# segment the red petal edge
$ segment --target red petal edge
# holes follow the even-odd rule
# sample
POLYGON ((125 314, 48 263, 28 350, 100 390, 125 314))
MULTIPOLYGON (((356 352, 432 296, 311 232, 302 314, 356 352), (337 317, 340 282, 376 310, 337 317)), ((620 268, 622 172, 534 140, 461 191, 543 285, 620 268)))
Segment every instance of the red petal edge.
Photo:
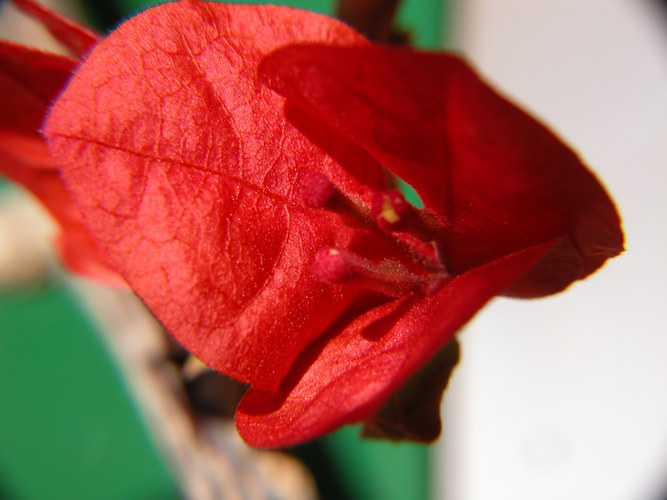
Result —
POLYGON ((127 288, 126 282, 114 269, 110 264, 107 256, 90 234, 78 209, 69 194, 61 177, 54 164, 45 141, 40 137, 31 137, 7 132, 0 129, 0 174, 22 185, 32 193, 54 218, 60 227, 60 234, 56 242, 64 265, 75 273, 104 284, 118 288, 127 288))
POLYGON ((377 307, 358 317, 340 331, 330 331, 326 336, 319 339, 300 356, 278 392, 273 393, 251 388, 242 399, 236 414, 236 423, 243 440, 256 447, 281 447, 294 445, 329 432, 340 426, 369 419, 391 394, 396 390, 454 335, 484 304, 532 266, 554 243, 550 242, 532 247, 494 261, 456 277, 434 296, 421 300, 405 297, 377 307))
POLYGON ((74 59, 35 50, 8 42, 0 41, 0 128, 39 137, 38 131, 50 105, 70 77, 77 63, 74 59))
POLYGON ((374 246, 363 233, 337 224, 337 216, 305 207, 300 197, 300 179, 314 170, 326 175, 350 196, 370 197, 370 190, 380 188, 381 169, 352 142, 346 146, 355 162, 343 167, 316 147, 284 119, 283 99, 257 81, 257 65, 264 55, 286 43, 309 40, 341 44, 367 43, 362 37, 334 19, 284 7, 231 5, 190 0, 166 4, 147 10, 125 23, 94 49, 54 107, 45 127, 51 150, 93 234, 99 239, 116 267, 176 339, 208 365, 236 379, 269 390, 275 390, 299 353, 332 322, 357 292, 324 286, 310 273, 311 258, 323 245, 351 248, 374 246))
POLYGON ((568 233, 570 239, 552 250, 535 272, 516 284, 510 293, 521 296, 539 296, 562 290, 574 280, 583 278, 623 249, 623 239, 619 218, 613 203, 600 184, 575 154, 549 130, 487 86, 464 61, 454 55, 416 52, 403 49, 380 47, 341 48, 304 44, 283 48, 266 57, 259 70, 263 81, 286 97, 291 104, 300 106, 357 142, 388 168, 415 188, 427 206, 437 214, 448 229, 440 243, 451 271, 458 274, 512 252, 568 233))

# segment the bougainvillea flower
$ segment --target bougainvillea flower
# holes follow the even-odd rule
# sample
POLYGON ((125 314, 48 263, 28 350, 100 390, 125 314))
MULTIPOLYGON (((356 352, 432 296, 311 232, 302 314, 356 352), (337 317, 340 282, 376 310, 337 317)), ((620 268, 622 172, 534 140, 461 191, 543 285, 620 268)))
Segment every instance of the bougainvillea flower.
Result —
POLYGON ((78 59, 98 41, 98 37, 87 29, 48 10, 29 0, 15 0, 15 4, 43 23, 70 52, 73 58, 44 52, 0 40, 0 173, 30 190, 49 211, 62 229, 57 243, 64 263, 70 270, 115 286, 125 286, 124 280, 111 268, 106 257, 85 226, 82 216, 69 195, 48 149, 46 142, 38 131, 48 109, 69 78, 78 63, 78 59))
POLYGON ((45 128, 53 156, 89 228, 122 276, 180 342, 208 365, 251 386, 237 409, 236 423, 245 441, 256 446, 287 446, 315 437, 348 423, 371 421, 396 392, 425 380, 424 371, 461 326, 494 295, 538 296, 553 293, 586 276, 623 248, 617 212, 605 191, 572 151, 543 126, 490 89, 464 62, 453 56, 375 47, 340 22, 311 13, 282 7, 229 5, 186 0, 154 7, 125 22, 91 52, 53 108, 45 128), (385 168, 415 186, 426 207, 417 210, 388 184, 385 168))

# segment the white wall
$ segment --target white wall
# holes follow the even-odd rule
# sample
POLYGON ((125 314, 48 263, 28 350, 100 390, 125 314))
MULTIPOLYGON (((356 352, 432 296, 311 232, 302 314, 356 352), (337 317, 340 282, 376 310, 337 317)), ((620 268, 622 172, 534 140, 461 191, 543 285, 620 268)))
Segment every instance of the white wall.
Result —
POLYGON ((497 87, 547 121, 587 160, 614 197, 623 216, 627 253, 609 262, 602 270, 557 297, 535 301, 498 299, 462 332, 463 358, 445 401, 445 437, 440 441, 435 472, 440 498, 450 500, 651 500, 667 488, 667 18, 648 0, 459 0, 456 43, 497 87))

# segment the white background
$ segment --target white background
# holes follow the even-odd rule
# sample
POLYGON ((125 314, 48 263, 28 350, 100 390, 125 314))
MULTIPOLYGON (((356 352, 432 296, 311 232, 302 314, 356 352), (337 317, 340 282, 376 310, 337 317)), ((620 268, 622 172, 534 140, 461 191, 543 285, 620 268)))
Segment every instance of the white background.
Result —
POLYGON ((657 500, 667 489, 667 165, 667 16, 650 0, 464 0, 457 13, 455 46, 460 48, 497 87, 550 124, 585 158, 616 200, 624 221, 627 251, 586 280, 553 298, 531 301, 496 299, 462 334, 463 358, 444 402, 445 426, 433 471, 439 498, 450 500, 657 500))

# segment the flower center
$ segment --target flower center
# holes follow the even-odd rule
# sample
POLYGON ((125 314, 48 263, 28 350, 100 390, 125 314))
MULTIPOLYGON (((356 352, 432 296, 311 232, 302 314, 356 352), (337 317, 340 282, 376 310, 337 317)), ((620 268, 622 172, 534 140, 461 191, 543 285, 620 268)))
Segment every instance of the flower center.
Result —
POLYGON ((372 205, 371 210, 377 224, 383 230, 389 231, 399 224, 402 219, 409 215, 410 210, 410 206, 399 191, 392 191, 390 192, 381 192, 375 193, 372 205))
POLYGON ((422 296, 427 296, 436 292, 451 278, 433 243, 436 235, 442 230, 442 226, 431 214, 408 203, 399 191, 383 191, 374 193, 370 207, 345 195, 329 178, 318 172, 305 177, 302 186, 302 199, 308 207, 332 211, 341 215, 344 222, 373 231, 395 248, 397 254, 405 258, 411 270, 397 260, 386 259, 375 262, 345 249, 324 247, 316 253, 312 269, 315 276, 325 284, 340 284, 371 289, 390 296, 397 297, 413 293, 422 296))

